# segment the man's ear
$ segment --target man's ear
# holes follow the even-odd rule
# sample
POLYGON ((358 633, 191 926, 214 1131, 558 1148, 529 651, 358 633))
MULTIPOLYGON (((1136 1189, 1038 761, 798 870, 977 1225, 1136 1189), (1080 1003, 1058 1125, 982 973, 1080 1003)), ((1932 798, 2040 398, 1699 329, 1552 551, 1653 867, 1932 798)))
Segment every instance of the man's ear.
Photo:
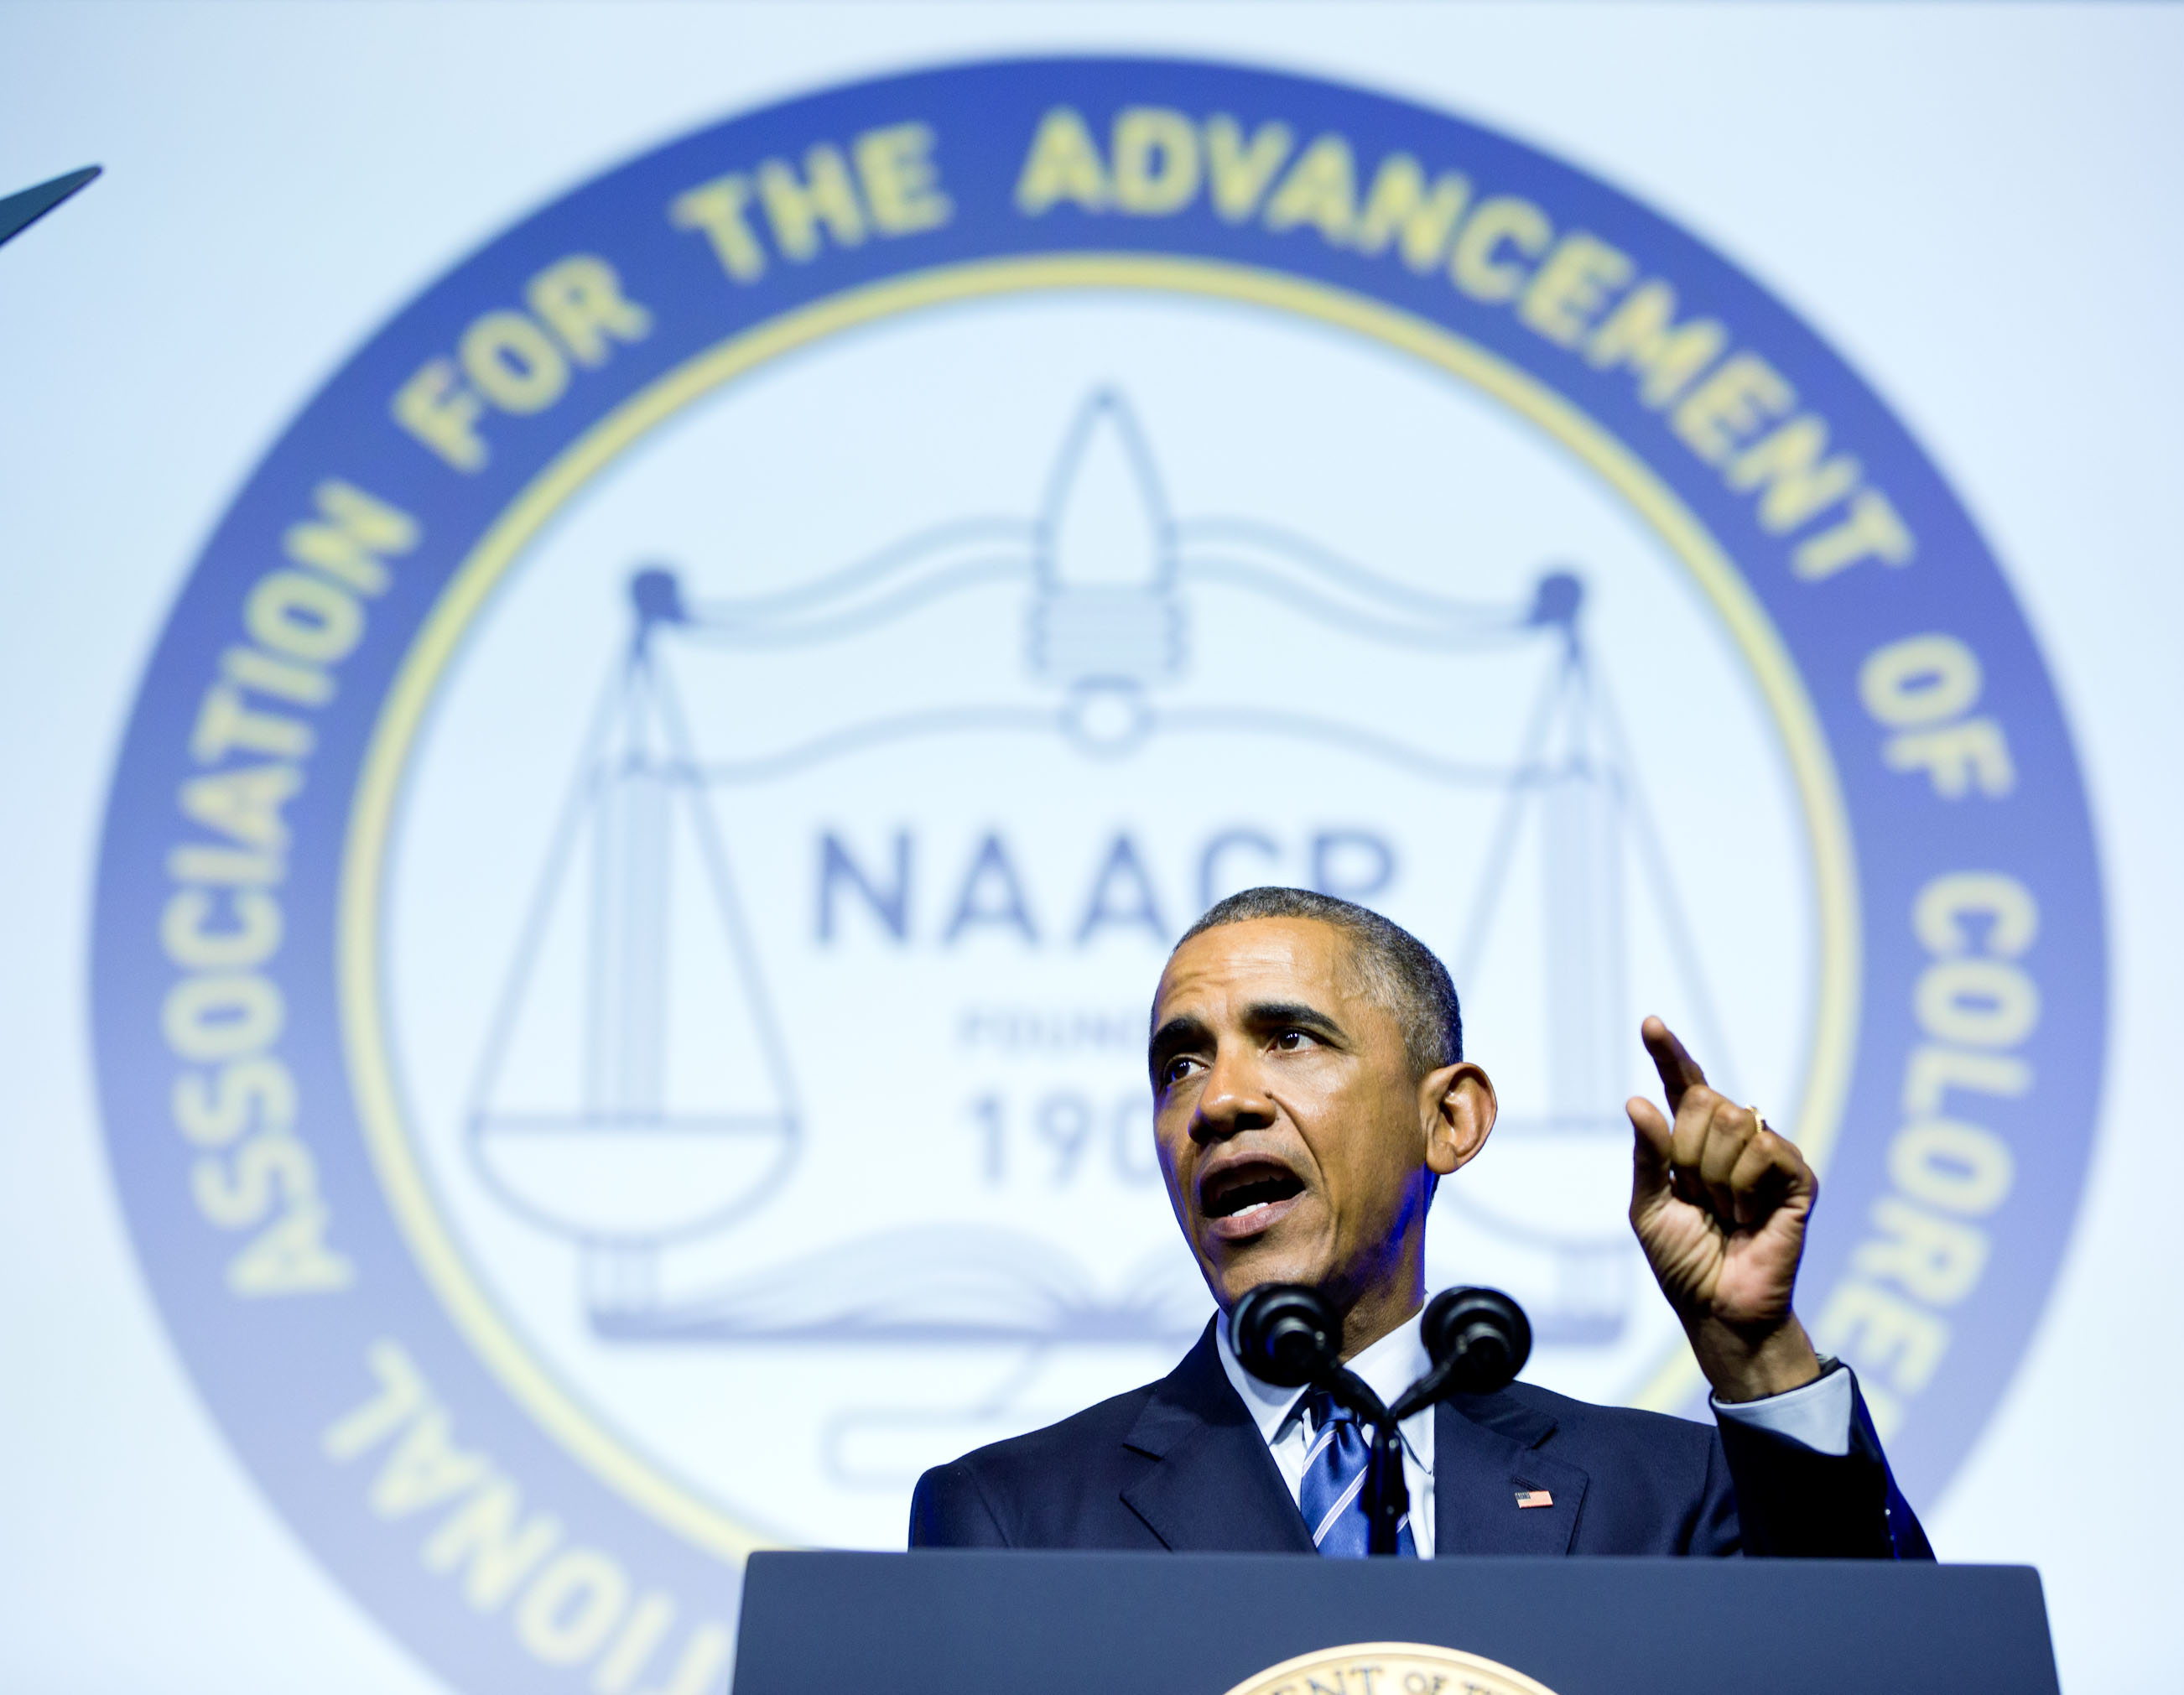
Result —
POLYGON ((1446 1176, 1463 1166, 1482 1149, 1496 1122, 1498 1104, 1491 1081, 1483 1069, 1470 1062, 1461 1062, 1432 1071, 1420 1084, 1420 1106, 1427 1138, 1426 1164, 1436 1175, 1446 1176))

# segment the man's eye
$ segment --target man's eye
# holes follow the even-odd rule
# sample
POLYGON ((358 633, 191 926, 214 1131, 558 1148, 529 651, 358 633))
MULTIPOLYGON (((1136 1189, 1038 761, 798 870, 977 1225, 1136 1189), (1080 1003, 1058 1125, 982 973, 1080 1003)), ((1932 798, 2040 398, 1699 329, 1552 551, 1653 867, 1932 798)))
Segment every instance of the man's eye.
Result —
POLYGON ((1180 1080, 1195 1062, 1190 1056, 1178 1056, 1167 1062, 1162 1069, 1162 1081, 1164 1087, 1171 1086, 1180 1080))
POLYGON ((1298 1029, 1288 1029, 1280 1033, 1275 1039, 1275 1045, 1279 1051, 1298 1051, 1312 1044, 1313 1039, 1308 1032, 1298 1029))

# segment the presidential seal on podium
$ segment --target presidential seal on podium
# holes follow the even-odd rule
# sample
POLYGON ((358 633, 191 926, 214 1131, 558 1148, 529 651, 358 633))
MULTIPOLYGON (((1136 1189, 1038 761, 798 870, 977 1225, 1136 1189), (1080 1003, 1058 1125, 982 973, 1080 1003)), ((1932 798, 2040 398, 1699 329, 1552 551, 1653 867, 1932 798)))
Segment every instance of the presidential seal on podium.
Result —
POLYGON ((1504 1664, 1459 1650, 1419 1643, 1372 1642, 1329 1648, 1289 1659, 1235 1686, 1227 1695, 1555 1695, 1545 1685, 1504 1664))

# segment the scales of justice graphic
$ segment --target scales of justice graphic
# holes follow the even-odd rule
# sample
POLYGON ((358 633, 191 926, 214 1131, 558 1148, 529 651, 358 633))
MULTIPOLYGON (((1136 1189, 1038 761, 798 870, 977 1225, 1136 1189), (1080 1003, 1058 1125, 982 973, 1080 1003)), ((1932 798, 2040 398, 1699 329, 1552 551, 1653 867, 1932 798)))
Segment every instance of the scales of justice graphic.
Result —
MULTIPOLYGON (((664 1289, 661 1257, 734 1230, 782 1190, 811 1132, 722 817, 763 805, 767 784, 850 757, 975 731, 1044 738, 1061 757, 1114 761, 1194 731, 1300 740, 1480 799, 1486 852, 1456 934, 1429 936, 1467 997, 1490 940, 1510 919, 1512 873, 1520 854, 1536 855, 1546 1098, 1505 1102, 1496 1146, 1518 1143, 1538 1174, 1582 1161, 1627 1168, 1629 1131, 1621 1107, 1633 1029, 1627 986, 1631 894, 1644 900, 1716 1075, 1731 1071, 1663 848, 1585 631, 1585 582, 1569 568, 1543 570, 1520 604, 1472 603, 1418 591, 1275 526, 1234 518, 1175 516, 1145 432, 1121 393, 1094 391, 1070 422, 1034 517, 975 520, 927 531, 798 588, 739 599, 699 599, 674 569, 648 564, 627 579, 628 634, 614 655, 473 1073, 464 1126, 470 1161, 495 1200, 576 1248, 584 1319, 595 1338, 616 1343, 1185 1344, 1204 1319, 1205 1295, 1183 1257, 1106 1288, 1061 1249, 1028 1232, 958 1224, 890 1229, 692 1292, 664 1289), (816 651, 964 594, 1020 590, 1022 661, 1019 700, 886 712, 728 759, 711 756, 676 683, 676 668, 751 654, 816 651), (1315 641, 1369 644, 1418 661, 1502 653, 1537 667, 1518 745, 1500 761, 1456 756, 1365 700, 1341 716, 1269 700, 1178 701, 1173 691, 1211 633, 1193 624, 1193 596, 1216 586, 1302 620, 1315 641), (532 1007, 546 928, 575 889, 582 931, 577 1098, 543 1105, 516 1087, 513 1039, 532 1007), (734 1099, 698 1109, 667 1096, 671 944, 716 948, 733 993, 717 1033, 741 1057, 734 1099), (699 874, 670 875, 678 835, 699 874)), ((1454 1182, 1439 1197, 1465 1233, 1530 1254, 1550 1273, 1523 1292, 1542 1342, 1604 1347, 1623 1334, 1635 1296, 1633 1252, 1623 1219, 1570 1221, 1537 1184, 1529 1205, 1454 1182)))

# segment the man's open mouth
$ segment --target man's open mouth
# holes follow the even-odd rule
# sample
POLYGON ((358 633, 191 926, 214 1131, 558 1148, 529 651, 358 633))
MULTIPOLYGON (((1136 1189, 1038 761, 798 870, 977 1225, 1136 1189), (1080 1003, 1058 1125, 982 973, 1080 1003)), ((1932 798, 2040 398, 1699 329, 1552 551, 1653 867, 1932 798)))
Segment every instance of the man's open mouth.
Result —
POLYGON ((1215 1171, 1202 1179, 1200 1187, 1200 1209, 1220 1236, 1231 1238, 1248 1235, 1273 1223, 1305 1190, 1303 1180, 1285 1167, 1273 1161, 1250 1160, 1215 1171))

